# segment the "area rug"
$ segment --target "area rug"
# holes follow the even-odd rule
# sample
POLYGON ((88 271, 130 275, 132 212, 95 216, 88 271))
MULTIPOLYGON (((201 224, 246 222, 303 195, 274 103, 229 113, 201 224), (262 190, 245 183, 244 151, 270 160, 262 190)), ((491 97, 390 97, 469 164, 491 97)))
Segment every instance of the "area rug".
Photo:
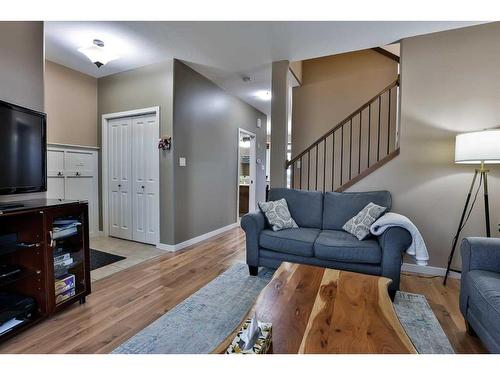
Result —
POLYGON ((122 260, 126 259, 126 257, 120 256, 113 254, 97 250, 90 249, 90 269, 91 271, 122 260))
MULTIPOLYGON (((236 264, 158 319, 115 349, 114 354, 198 354, 209 353, 234 330, 251 307, 258 295, 272 277, 274 270, 261 269, 258 277, 250 277, 246 264, 236 264)), ((434 353, 442 354, 454 352, 424 296, 402 292, 398 292, 395 301, 395 310, 402 324, 419 353, 429 354, 434 353)))

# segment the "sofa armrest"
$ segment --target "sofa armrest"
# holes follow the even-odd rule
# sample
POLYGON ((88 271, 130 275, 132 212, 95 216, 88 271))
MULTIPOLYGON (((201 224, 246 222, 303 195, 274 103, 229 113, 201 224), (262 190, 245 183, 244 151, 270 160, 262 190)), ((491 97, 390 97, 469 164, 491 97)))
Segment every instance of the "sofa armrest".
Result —
POLYGON ((403 254, 410 245, 412 241, 411 234, 406 229, 399 227, 391 227, 384 231, 381 235, 377 237, 380 246, 382 250, 381 275, 392 279, 392 283, 388 289, 394 293, 399 289, 401 266, 402 264, 403 254))
POLYGON ((471 237, 467 237, 462 240, 461 246, 462 272, 466 273, 471 270, 482 270, 496 272, 500 272, 500 238, 471 237))
POLYGON ((245 231, 246 235, 246 252, 247 264, 251 266, 259 266, 259 240, 260 232, 264 229, 266 224, 264 214, 263 216, 262 212, 257 210, 257 211, 252 212, 244 215, 241 220, 241 228, 245 231))

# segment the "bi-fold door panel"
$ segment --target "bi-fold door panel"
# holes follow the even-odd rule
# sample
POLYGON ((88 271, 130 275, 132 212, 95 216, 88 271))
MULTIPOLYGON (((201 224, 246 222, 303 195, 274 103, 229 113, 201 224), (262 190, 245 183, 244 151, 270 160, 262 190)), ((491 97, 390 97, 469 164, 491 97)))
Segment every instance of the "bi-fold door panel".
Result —
POLYGON ((132 159, 131 150, 131 134, 132 122, 130 118, 122 118, 109 121, 109 166, 108 170, 109 178, 109 229, 110 235, 126 239, 132 239, 132 219, 131 196, 131 163, 132 159))
POLYGON ((157 213, 158 201, 157 197, 158 181, 158 166, 155 158, 158 158, 158 151, 156 143, 158 136, 158 129, 155 116, 149 116, 134 117, 132 121, 133 137, 132 153, 133 173, 133 240, 154 244, 157 242, 157 213))

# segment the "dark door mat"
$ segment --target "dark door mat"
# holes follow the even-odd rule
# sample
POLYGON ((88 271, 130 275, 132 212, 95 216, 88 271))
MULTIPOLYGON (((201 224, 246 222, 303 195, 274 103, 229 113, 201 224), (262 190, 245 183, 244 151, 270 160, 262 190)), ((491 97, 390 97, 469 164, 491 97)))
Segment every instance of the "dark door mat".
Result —
POLYGON ((90 267, 91 271, 122 260, 126 259, 126 257, 119 256, 101 251, 92 249, 90 249, 90 267))

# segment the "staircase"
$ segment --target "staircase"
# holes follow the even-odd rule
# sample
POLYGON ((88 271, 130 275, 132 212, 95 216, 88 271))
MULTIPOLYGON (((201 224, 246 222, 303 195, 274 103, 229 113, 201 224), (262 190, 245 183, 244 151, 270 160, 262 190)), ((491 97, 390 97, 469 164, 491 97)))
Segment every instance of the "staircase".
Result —
POLYGON ((364 104, 349 115, 308 147, 286 163, 289 185, 292 188, 310 190, 335 191, 343 191, 385 164, 394 158, 399 154, 399 136, 398 113, 399 77, 364 104))

